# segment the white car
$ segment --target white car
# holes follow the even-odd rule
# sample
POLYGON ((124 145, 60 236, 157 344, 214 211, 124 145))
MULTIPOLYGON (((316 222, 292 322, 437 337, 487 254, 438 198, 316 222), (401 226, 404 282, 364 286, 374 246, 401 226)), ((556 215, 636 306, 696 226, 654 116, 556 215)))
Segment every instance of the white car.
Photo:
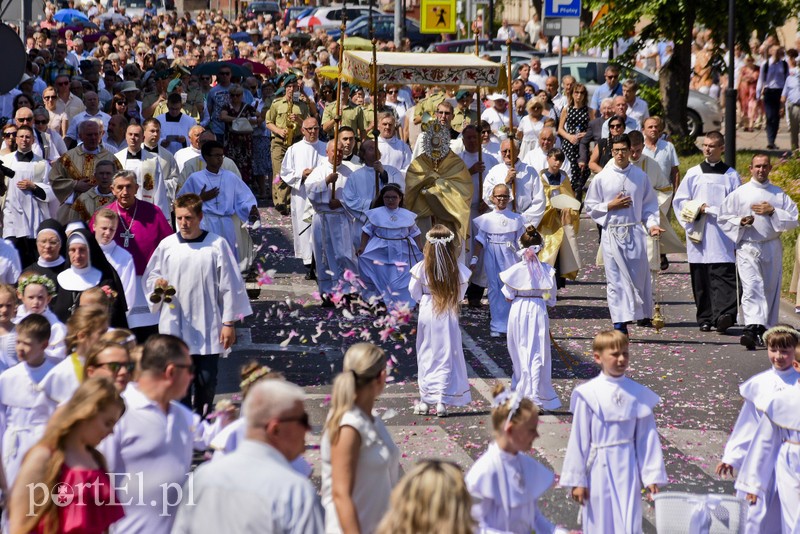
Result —
MULTIPOLYGON (((720 129, 723 117, 718 100, 690 89, 687 105, 687 115, 686 119, 690 135, 699 136, 704 133, 720 129)), ((590 102, 595 89, 601 84, 605 82, 604 74, 608 61, 600 58, 576 56, 572 57, 564 56, 562 60, 562 76, 571 75, 579 82, 586 86, 590 102)), ((640 86, 658 86, 657 76, 637 68, 628 69, 622 68, 622 81, 628 77, 633 77, 640 86)), ((558 62, 558 57, 548 57, 541 60, 542 68, 548 75, 557 76, 558 62)), ((514 66, 514 77, 519 66, 517 62, 514 66)))
MULTIPOLYGON (((325 30, 340 29, 343 13, 346 9, 346 16, 347 24, 361 16, 368 15, 370 10, 370 6, 348 6, 345 8, 342 4, 323 7, 318 7, 308 16, 297 21, 297 28, 306 28, 310 26, 314 28, 321 28, 325 30)), ((379 9, 373 9, 373 13, 377 15, 383 14, 379 9)))

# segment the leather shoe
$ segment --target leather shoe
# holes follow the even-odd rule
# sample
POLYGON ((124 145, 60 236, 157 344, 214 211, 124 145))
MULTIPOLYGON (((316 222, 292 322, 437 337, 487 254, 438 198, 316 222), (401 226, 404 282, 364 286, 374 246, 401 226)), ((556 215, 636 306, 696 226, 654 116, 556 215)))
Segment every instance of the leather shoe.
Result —
POLYGON ((755 350, 757 343, 757 339, 755 334, 749 330, 745 330, 743 334, 741 335, 740 340, 740 344, 745 347, 749 350, 755 350))
POLYGON ((716 331, 719 333, 726 333, 727 331, 735 322, 733 315, 729 314, 723 314, 717 319, 716 324, 716 331))
POLYGON ((643 319, 637 320, 637 326, 642 327, 652 327, 652 320, 649 318, 645 318, 643 319))
POLYGON ((699 328, 700 331, 705 332, 710 332, 712 329, 712 324, 710 323, 702 323, 699 328))
POLYGON ((670 263, 666 255, 661 255, 660 268, 663 271, 668 269, 670 264, 670 263))

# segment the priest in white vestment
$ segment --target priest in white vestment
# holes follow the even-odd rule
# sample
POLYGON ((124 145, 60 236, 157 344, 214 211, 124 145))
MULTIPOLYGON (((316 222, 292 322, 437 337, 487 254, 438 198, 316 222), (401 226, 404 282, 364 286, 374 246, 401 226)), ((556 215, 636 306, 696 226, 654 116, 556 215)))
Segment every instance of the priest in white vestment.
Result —
POLYGON ((161 133, 164 139, 161 145, 174 155, 180 150, 189 146, 189 133, 192 127, 197 126, 197 122, 194 118, 182 112, 182 102, 180 93, 173 93, 169 95, 167 105, 169 111, 156 117, 161 127, 161 133))
POLYGON ((134 124, 127 127, 126 137, 128 148, 119 152, 115 156, 125 170, 129 170, 136 174, 139 187, 137 194, 137 198, 151 203, 159 207, 166 217, 172 211, 167 193, 166 178, 163 174, 158 156, 142 149, 143 137, 143 126, 134 124))
POLYGON ((490 169, 483 182, 483 201, 493 209, 492 192, 495 186, 504 183, 509 186, 511 198, 510 208, 524 217, 526 225, 538 226, 542 219, 546 206, 546 200, 541 180, 536 170, 519 159, 519 141, 506 139, 501 143, 501 154, 503 162, 490 169), (512 162, 511 147, 512 141, 514 145, 514 158, 512 162))
POLYGON ((331 306, 330 296, 335 292, 340 284, 342 293, 350 293, 353 289, 344 279, 345 270, 358 273, 349 217, 342 202, 343 190, 353 170, 347 162, 341 162, 341 150, 336 150, 335 141, 329 141, 326 147, 327 160, 320 163, 309 176, 305 184, 308 198, 314 209, 312 223, 314 255, 316 260, 317 280, 320 294, 323 299, 323 306, 331 306), (335 173, 333 162, 337 162, 335 173))
POLYGON ((291 217, 294 248, 294 254, 296 258, 301 258, 306 268, 310 271, 312 267, 313 254, 312 245, 312 232, 310 228, 310 223, 303 220, 308 217, 305 213, 307 201, 305 182, 311 173, 325 158, 325 143, 319 140, 319 125, 316 118, 311 117, 304 120, 302 126, 303 139, 288 148, 282 162, 280 173, 281 178, 291 189, 291 217))
POLYGON ((378 139, 378 149, 380 153, 380 162, 385 166, 390 166, 396 168, 404 175, 412 160, 412 153, 409 145, 400 139, 397 135, 396 123, 394 114, 389 112, 379 113, 378 122, 378 128, 380 132, 378 139))
POLYGON ((719 220, 727 222, 728 236, 736 243, 736 264, 742 291, 738 322, 745 325, 745 330, 740 340, 741 344, 752 350, 765 329, 778 325, 781 284, 783 269, 783 249, 780 236, 783 232, 792 230, 798 226, 798 209, 794 201, 779 187, 769 181, 769 174, 772 169, 769 154, 758 154, 753 156, 750 166, 752 179, 729 194, 721 206, 719 220))
POLYGON ((657 197, 646 174, 629 162, 630 140, 624 133, 612 146, 614 165, 606 168, 594 177, 584 202, 587 212, 597 224, 603 227, 601 246, 603 250, 606 279, 608 305, 614 327, 627 335, 627 322, 652 318, 653 301, 651 275, 647 258, 646 236, 659 234, 663 231, 659 224, 659 213, 657 197))
POLYGON ((406 189, 404 175, 396 168, 382 163, 376 159, 375 144, 373 140, 366 140, 361 145, 359 156, 364 165, 355 170, 348 179, 343 190, 342 201, 346 210, 349 214, 352 222, 351 234, 355 249, 359 248, 361 240, 362 228, 367 221, 366 213, 371 207, 381 189, 389 183, 396 183, 402 191, 406 189), (376 188, 376 173, 378 183, 376 188))
MULTIPOLYGON (((539 143, 537 147, 528 151, 522 158, 522 161, 534 168, 539 173, 548 168, 548 154, 550 150, 556 146, 556 133, 554 128, 550 127, 545 127, 540 131, 539 138, 539 143)), ((569 159, 566 158, 560 170, 571 177, 571 165, 569 159)))

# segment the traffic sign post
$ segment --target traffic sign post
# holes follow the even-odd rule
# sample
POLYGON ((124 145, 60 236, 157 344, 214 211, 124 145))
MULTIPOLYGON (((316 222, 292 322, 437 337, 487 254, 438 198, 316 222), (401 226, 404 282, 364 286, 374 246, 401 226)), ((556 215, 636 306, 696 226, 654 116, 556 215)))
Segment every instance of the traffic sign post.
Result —
POLYGON ((544 5, 544 14, 545 18, 552 18, 556 17, 565 18, 579 18, 581 13, 581 0, 545 0, 544 5))
POLYGON ((456 30, 456 0, 422 0, 420 14, 420 32, 433 34, 454 33, 456 30))
MULTIPOLYGON (((576 37, 580 35, 581 0, 544 0, 544 11, 545 17, 543 23, 543 34, 550 37, 559 36, 560 40, 564 37, 576 37)), ((563 47, 559 42, 558 53, 559 60, 558 65, 557 74, 559 81, 561 80, 562 68, 562 51, 563 47)))

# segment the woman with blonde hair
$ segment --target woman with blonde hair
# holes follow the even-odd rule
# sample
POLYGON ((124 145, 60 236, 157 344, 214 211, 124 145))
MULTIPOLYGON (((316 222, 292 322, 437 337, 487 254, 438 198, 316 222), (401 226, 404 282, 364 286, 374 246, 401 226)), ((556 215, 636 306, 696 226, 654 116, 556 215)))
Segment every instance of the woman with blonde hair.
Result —
POLYGON ((26 455, 11 493, 8 507, 10 532, 14 534, 76 532, 87 534, 99 534, 107 531, 108 527, 124 516, 123 506, 115 496, 112 484, 107 474, 107 463, 96 447, 109 434, 125 410, 125 404, 115 386, 105 378, 92 378, 82 384, 60 412, 62 416, 50 418, 43 437, 26 455), (57 506, 50 494, 51 489, 59 486, 72 489, 70 504, 57 506))
POLYGON ((383 350, 369 343, 357 343, 349 348, 344 356, 343 371, 334 379, 331 404, 321 443, 322 473, 322 503, 325 509, 325 533, 372 534, 388 508, 391 491, 398 479, 400 454, 382 420, 373 414, 374 403, 384 389, 387 375, 385 354, 383 350))
POLYGON ((409 289, 411 297, 419 303, 419 312, 416 343, 420 400, 414 407, 414 414, 428 414, 430 404, 435 404, 437 416, 442 417, 448 415, 447 406, 465 406, 471 399, 459 324, 460 303, 464 296, 471 273, 469 269, 458 261, 461 250, 461 244, 453 232, 442 224, 436 224, 426 235, 426 242, 423 253, 424 259, 412 268, 409 289))
POLYGON ((377 534, 470 534, 474 532, 475 522, 471 515, 472 500, 459 467, 451 462, 439 460, 423 460, 416 464, 400 481, 392 493, 389 510, 378 527, 377 534))

